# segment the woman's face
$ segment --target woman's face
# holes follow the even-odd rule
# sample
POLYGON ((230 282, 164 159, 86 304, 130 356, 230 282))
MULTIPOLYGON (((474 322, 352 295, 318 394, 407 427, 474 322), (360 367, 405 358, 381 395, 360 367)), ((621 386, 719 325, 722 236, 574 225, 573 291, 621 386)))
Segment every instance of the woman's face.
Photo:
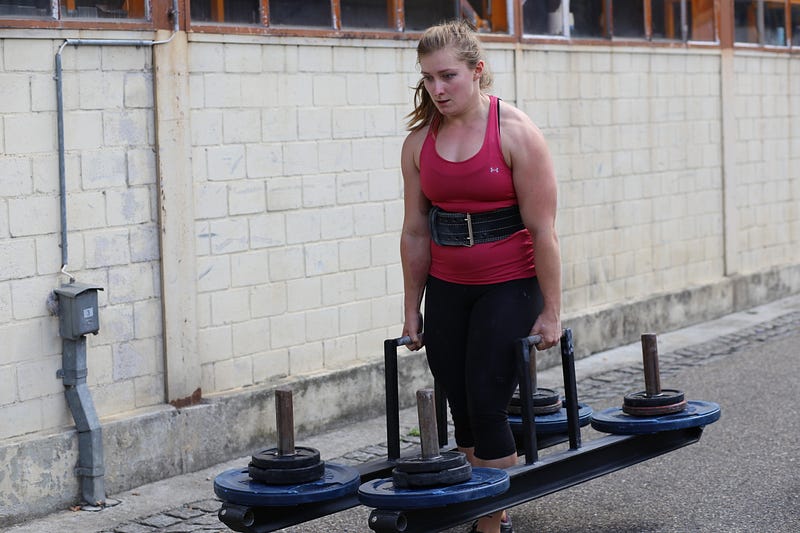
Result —
POLYGON ((431 97, 440 113, 445 116, 459 114, 475 103, 475 97, 480 94, 480 75, 483 69, 484 64, 482 60, 472 69, 463 61, 457 58, 453 49, 448 47, 425 55, 419 58, 420 67, 425 88, 431 97))

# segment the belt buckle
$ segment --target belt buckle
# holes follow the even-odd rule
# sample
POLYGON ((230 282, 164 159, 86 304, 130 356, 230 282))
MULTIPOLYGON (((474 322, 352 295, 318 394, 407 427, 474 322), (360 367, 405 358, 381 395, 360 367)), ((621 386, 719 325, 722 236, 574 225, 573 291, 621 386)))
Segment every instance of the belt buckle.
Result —
POLYGON ((468 242, 467 247, 471 247, 474 246, 474 240, 472 223, 471 214, 466 212, 465 222, 466 220, 468 235, 468 242))

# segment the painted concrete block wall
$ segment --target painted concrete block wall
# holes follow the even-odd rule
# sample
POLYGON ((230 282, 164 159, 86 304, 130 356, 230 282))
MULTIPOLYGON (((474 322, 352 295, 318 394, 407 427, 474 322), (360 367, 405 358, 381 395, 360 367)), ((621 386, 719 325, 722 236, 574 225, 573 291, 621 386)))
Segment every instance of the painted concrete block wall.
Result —
POLYGON ((797 81, 797 58, 753 52, 743 53, 736 56, 735 68, 736 160, 737 206, 740 228, 738 244, 741 272, 755 272, 777 264, 796 262, 800 256, 798 237, 800 233, 800 175, 798 134, 800 86, 797 81))
MULTIPOLYGON (((383 339, 400 334, 402 287, 398 240, 402 216, 402 182, 397 162, 417 74, 412 43, 191 35, 188 58, 197 285, 197 318, 203 394, 211 396, 294 376, 326 372, 380 358, 383 339)), ((737 239, 741 273, 800 263, 800 144, 800 69, 796 59, 746 53, 736 59, 736 116, 736 183, 740 228, 733 236, 724 234, 719 55, 716 51, 508 45, 487 45, 496 94, 526 110, 549 138, 560 182, 559 230, 564 261, 564 314, 569 317, 725 278, 724 240, 737 239)), ((101 332, 89 340, 89 381, 100 416, 107 417, 164 404, 164 376, 151 52, 145 48, 68 48, 64 51, 69 245, 69 270, 81 281, 100 284, 101 332)), ((4 185, 0 193, 0 381, 0 423, 0 440, 71 425, 60 381, 55 378, 62 351, 56 321, 45 308, 46 297, 61 281, 53 59, 59 40, 7 38, 0 41, 0 171, 4 185)))
MULTIPOLYGON (((150 50, 139 48, 69 48, 62 53, 68 236, 68 272, 81 282, 99 285, 100 333, 88 338, 88 379, 100 417, 164 403, 163 385, 157 208, 153 124, 153 101, 150 50)), ((61 40, 7 38, 0 41, 0 175, 3 181, 0 198, 0 337, 3 347, 0 357, 0 439, 73 424, 56 371, 61 367, 61 347, 57 318, 49 314, 46 304, 51 291, 69 279, 60 273, 61 265, 56 83, 54 79, 54 58, 61 40)))
POLYGON ((688 285, 705 283, 723 276, 722 190, 718 55, 696 51, 649 50, 601 47, 536 49, 525 52, 522 72, 520 104, 549 138, 559 181, 559 203, 558 226, 562 249, 564 282, 564 307, 568 316, 641 298, 648 294, 680 290, 688 285))
POLYGON ((198 321, 203 391, 222 391, 293 375, 328 370, 381 355, 382 340, 398 332, 401 302, 398 233, 402 220, 402 183, 397 159, 403 138, 402 117, 408 110, 414 56, 408 49, 391 46, 304 46, 281 44, 194 42, 190 50, 190 82, 198 272, 198 321))

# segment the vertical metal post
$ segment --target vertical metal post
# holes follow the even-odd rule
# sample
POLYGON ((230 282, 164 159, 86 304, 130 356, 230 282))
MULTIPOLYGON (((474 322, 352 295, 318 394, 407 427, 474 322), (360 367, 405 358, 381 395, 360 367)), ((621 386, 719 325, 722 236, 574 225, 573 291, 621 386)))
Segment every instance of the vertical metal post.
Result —
POLYGON ((440 384, 436 380, 434 383, 436 416, 439 443, 440 447, 446 446, 448 442, 447 419, 447 403, 446 392, 440 384))
POLYGON ((431 389, 421 389, 416 392, 418 419, 420 433, 421 455, 423 459, 432 459, 440 456, 440 451, 434 400, 434 391, 431 389))
POLYGON ((55 56, 55 72, 57 107, 57 126, 58 148, 59 186, 61 246, 61 265, 63 269, 68 264, 67 234, 67 230, 66 187, 65 143, 64 132, 63 88, 63 77, 61 52, 63 48, 63 44, 55 56))
POLYGON ((533 408, 530 367, 531 361, 530 351, 531 341, 531 337, 518 340, 516 345, 517 349, 517 360, 521 408, 521 413, 523 432, 523 439, 525 458, 526 464, 532 464, 538 460, 538 449, 533 408))
POLYGON ((282 387, 275 390, 276 420, 278 448, 279 456, 293 456, 295 453, 292 389, 286 387, 282 387))
POLYGON ((645 391, 647 396, 658 396, 661 392, 657 342, 657 338, 655 334, 643 334, 641 337, 645 385, 645 391))
POLYGON ((400 456, 399 403, 398 376, 397 353, 397 348, 400 343, 400 339, 386 339, 384 344, 385 386, 386 410, 386 424, 388 456, 388 460, 397 460, 400 456))
POLYGON ((575 450, 580 448, 581 442, 579 414, 576 379, 574 359, 574 347, 571 329, 568 328, 563 331, 561 340, 562 369, 564 378, 565 398, 565 406, 567 414, 568 433, 570 445, 570 449, 575 450))

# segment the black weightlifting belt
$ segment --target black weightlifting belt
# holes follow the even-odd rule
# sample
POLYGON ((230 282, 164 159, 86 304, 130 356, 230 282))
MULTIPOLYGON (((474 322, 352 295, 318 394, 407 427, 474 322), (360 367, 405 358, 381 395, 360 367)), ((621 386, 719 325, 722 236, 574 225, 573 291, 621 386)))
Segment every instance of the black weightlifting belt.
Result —
POLYGON ((481 213, 455 213, 444 211, 434 205, 429 212, 429 221, 431 237, 436 244, 447 246, 464 246, 468 247, 478 244, 498 241, 504 239, 525 228, 521 218, 518 205, 481 213))

